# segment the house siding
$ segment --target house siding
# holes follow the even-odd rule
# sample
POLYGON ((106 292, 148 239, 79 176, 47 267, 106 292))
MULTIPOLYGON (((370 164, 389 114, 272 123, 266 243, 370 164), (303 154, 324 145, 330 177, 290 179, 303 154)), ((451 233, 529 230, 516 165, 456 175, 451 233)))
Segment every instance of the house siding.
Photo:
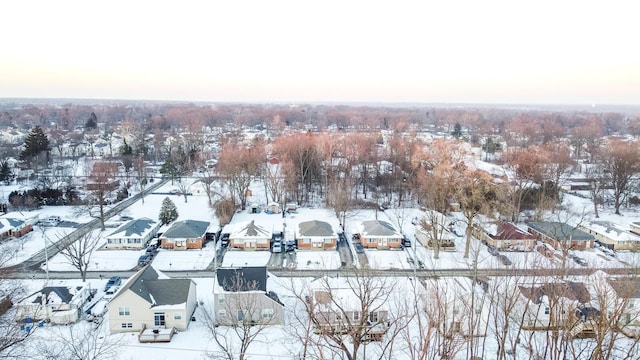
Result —
POLYGON ((108 306, 109 316, 109 326, 111 333, 132 332, 138 332, 145 328, 155 328, 154 315, 157 312, 165 312, 165 328, 175 327, 178 331, 185 331, 189 324, 192 316, 195 311, 196 303, 197 299, 196 294, 196 286, 192 283, 189 292, 185 307, 177 310, 175 306, 167 307, 159 306, 153 307, 145 300, 128 289, 124 293, 120 294, 111 301, 108 306), (129 315, 120 315, 119 310, 122 307, 129 307, 129 315), (132 324, 131 328, 123 328, 121 324, 132 324), (180 313, 180 319, 175 320, 174 315, 180 313))

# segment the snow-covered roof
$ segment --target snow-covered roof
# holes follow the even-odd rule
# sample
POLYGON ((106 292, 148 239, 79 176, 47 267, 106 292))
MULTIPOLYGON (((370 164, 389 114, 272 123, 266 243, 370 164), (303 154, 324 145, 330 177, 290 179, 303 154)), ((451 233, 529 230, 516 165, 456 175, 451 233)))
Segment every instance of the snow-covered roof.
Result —
POLYGON ((153 230, 158 224, 157 222, 148 218, 139 218, 127 222, 119 227, 109 235, 108 234, 107 238, 121 238, 125 237, 128 238, 139 237, 139 238, 143 237, 153 230))
POLYGON ((620 225, 609 221, 593 221, 589 222, 586 222, 581 225, 582 228, 597 234, 601 234, 612 240, 617 241, 636 241, 640 242, 640 236, 634 234, 620 225))
POLYGON ((396 238, 402 236, 395 228, 393 225, 388 222, 379 220, 370 220, 366 221, 362 221, 358 226, 361 235, 368 237, 392 237, 396 238))

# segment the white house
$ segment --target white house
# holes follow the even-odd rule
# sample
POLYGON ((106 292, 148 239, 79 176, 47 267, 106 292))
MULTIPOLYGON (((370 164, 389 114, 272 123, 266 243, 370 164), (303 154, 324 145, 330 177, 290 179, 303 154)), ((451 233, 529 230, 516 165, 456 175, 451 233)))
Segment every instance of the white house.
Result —
POLYGON ((236 324, 240 322, 248 322, 269 325, 284 324, 284 306, 273 291, 268 291, 268 279, 266 267, 223 268, 219 268, 213 290, 214 296, 214 307, 216 322, 221 325, 236 324))
POLYGON ((438 319, 431 324, 441 335, 450 337, 459 336, 467 337, 472 336, 477 337, 486 336, 487 322, 489 307, 491 302, 482 286, 474 286, 472 279, 460 277, 449 277, 438 279, 428 279, 423 284, 425 289, 422 298, 424 305, 424 310, 430 319, 438 319))
POLYGON ((195 310, 197 301, 196 292, 196 284, 190 279, 169 278, 151 266, 146 266, 130 278, 120 289, 108 305, 109 319, 109 328, 112 333, 133 331, 138 332, 148 329, 153 335, 153 330, 170 329, 177 331, 183 331, 187 329, 195 310))
POLYGON ((20 303, 16 305, 18 319, 45 320, 55 324, 70 324, 76 322, 79 318, 82 312, 82 307, 88 300, 91 295, 91 290, 89 285, 84 286, 58 286, 46 287, 30 295, 20 303))
POLYGON ((131 220, 123 224, 106 237, 107 241, 106 247, 110 249, 141 249, 147 246, 148 242, 156 235, 160 226, 160 223, 148 218, 141 218, 137 219, 131 220))

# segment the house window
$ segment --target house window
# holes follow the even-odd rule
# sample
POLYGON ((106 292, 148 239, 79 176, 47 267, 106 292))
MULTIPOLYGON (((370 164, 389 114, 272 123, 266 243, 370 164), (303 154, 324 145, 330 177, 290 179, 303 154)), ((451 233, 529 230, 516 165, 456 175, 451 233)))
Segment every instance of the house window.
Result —
POLYGON ((226 311, 225 309, 222 309, 218 310, 218 316, 221 317, 225 317, 226 315, 226 311))
POLYGON ((545 313, 546 315, 550 314, 550 308, 549 307, 545 307, 545 313))
POLYGON ((333 239, 329 238, 325 238, 324 242, 327 244, 329 244, 333 243, 333 239))
POLYGON ((366 240, 368 241, 366 242, 371 243, 376 243, 378 242, 377 239, 370 238, 366 240))
POLYGON ((154 325, 157 326, 165 326, 165 313, 163 312, 156 312, 158 313, 154 313, 154 325))
POLYGON ((225 300, 223 296, 219 296, 218 299, 218 303, 220 304, 224 304, 225 302, 225 300))
POLYGON ((376 323, 379 321, 379 317, 378 312, 371 312, 369 315, 369 320, 370 322, 375 324, 376 323))
POLYGON ((237 313, 237 321, 243 321, 244 317, 243 311, 242 310, 238 310, 237 313))
POLYGON ((182 313, 177 312, 175 313, 174 314, 174 320, 181 320, 182 316, 182 313))
POLYGON ((132 323, 121 323, 121 328, 125 329, 126 328, 132 328, 132 323))
POLYGON ((359 321, 360 317, 360 313, 356 311, 357 312, 353 312, 353 320, 355 321, 359 321))
POLYGON ((119 308, 118 312, 119 316, 128 316, 130 315, 130 311, 129 307, 119 307, 119 308))
POLYGON ((274 309, 270 308, 271 309, 264 309, 262 310, 262 314, 263 320, 268 321, 269 321, 273 318, 274 314, 274 309))

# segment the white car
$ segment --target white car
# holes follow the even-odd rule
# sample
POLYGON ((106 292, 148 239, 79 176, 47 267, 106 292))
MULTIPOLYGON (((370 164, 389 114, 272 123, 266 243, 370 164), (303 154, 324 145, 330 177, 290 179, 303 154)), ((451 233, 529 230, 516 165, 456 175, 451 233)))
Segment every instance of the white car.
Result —
POLYGON ((276 242, 273 244, 272 251, 274 253, 281 253, 283 249, 282 244, 281 242, 276 242))
POLYGON ((119 286, 112 286, 105 292, 104 299, 107 300, 111 300, 119 290, 119 286))

